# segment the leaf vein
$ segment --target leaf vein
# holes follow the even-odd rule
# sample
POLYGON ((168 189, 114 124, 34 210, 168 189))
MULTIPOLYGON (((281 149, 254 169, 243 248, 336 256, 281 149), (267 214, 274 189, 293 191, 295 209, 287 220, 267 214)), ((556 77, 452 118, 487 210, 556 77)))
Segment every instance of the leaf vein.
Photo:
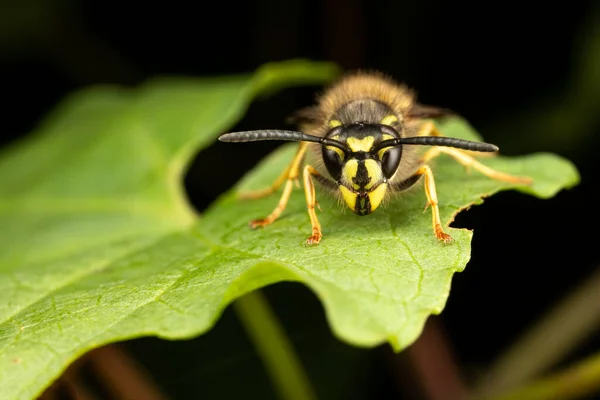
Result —
MULTIPOLYGON (((20 314, 35 304, 37 304, 49 298, 53 299, 52 295, 87 276, 100 271, 115 263, 140 251, 151 247, 164 238, 165 237, 160 236, 149 243, 145 243, 139 247, 128 252, 114 259, 101 261, 93 264, 87 269, 75 274, 69 279, 66 280, 57 286, 18 308, 11 313, 7 315, 4 321, 0 321, 0 325, 15 318, 20 314)), ((0 354, 2 354, 2 349, 0 349, 0 354)))
POLYGON ((410 248, 406 242, 399 236, 396 226, 393 224, 392 215, 388 213, 388 219, 393 236, 401 243, 406 250, 413 262, 418 268, 419 276, 417 284, 417 288, 415 292, 412 296, 407 299, 407 301, 411 301, 420 295, 422 289, 422 285, 424 277, 424 269, 412 252, 410 248))

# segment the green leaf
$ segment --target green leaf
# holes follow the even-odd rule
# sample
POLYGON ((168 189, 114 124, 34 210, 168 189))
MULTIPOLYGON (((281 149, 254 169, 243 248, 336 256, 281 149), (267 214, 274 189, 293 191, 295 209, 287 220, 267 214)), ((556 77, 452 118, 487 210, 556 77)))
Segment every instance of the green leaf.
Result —
MULTIPOLYGON (((237 122, 253 97, 296 83, 323 83, 337 72, 332 65, 298 61, 264 66, 253 75, 199 79, 162 79, 133 90, 111 87, 93 88, 68 98, 32 136, 5 151, 0 158, 0 293, 0 398, 34 398, 78 356, 101 344, 150 335, 173 339, 193 337, 209 330, 227 305, 248 291, 283 280, 304 282, 322 300, 332 329, 339 338, 356 345, 373 346, 388 340, 399 351, 416 339, 428 314, 441 312, 448 295, 452 274, 463 269, 469 259, 471 231, 451 230, 456 242, 446 247, 437 242, 432 233, 429 214, 422 213, 426 197, 418 189, 368 217, 356 217, 317 192, 324 211, 319 213, 326 237, 318 247, 307 247, 302 244, 311 230, 302 191, 295 191, 284 216, 270 227, 252 232, 246 225, 250 219, 267 214, 277 202, 276 196, 254 201, 238 201, 233 191, 224 195, 200 218, 189 208, 182 190, 182 174, 193 154, 237 122)), ((476 171, 467 177, 461 166, 441 156, 435 168, 442 217, 447 222, 461 209, 481 202, 481 197, 514 187, 481 177, 476 171)), ((521 191, 545 198, 578 182, 578 175, 572 164, 554 155, 539 154, 526 157, 485 159, 487 165, 509 172, 532 176, 536 184, 521 191)), ((283 146, 244 179, 238 189, 268 185, 290 159, 294 146, 283 146)), ((465 122, 457 119, 443 126, 446 135, 473 138, 477 136, 465 122)))

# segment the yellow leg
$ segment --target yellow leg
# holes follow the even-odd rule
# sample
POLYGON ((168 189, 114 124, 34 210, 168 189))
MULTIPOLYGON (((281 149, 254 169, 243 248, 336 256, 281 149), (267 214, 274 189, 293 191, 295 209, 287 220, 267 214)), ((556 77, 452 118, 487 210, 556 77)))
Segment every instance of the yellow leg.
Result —
POLYGON ((273 183, 272 185, 267 188, 241 193, 237 196, 241 199, 258 199, 272 194, 279 189, 279 188, 285 181, 290 179, 296 182, 296 185, 299 186, 297 179, 298 179, 300 166, 306 153, 307 147, 307 143, 301 142, 295 155, 291 162, 277 179, 273 183))
POLYGON ((284 189, 277 206, 267 217, 261 219, 257 219, 250 222, 250 226, 253 228, 263 227, 272 223, 278 218, 285 209, 289 200, 293 187, 293 183, 298 181, 300 165, 302 162, 306 153, 307 143, 301 142, 294 158, 281 176, 274 182, 272 186, 261 191, 247 193, 244 198, 257 198, 265 196, 274 192, 285 181, 284 189))
POLYGON ((276 208, 266 217, 261 219, 252 220, 250 223, 251 228, 255 228, 262 227, 272 224, 281 214, 285 209, 289 200, 292 191, 293 185, 292 180, 287 180, 284 189, 283 193, 276 208))
POLYGON ((423 162, 427 162, 443 153, 450 155, 452 157, 458 162, 467 168, 468 172, 471 167, 492 179, 507 182, 521 184, 530 184, 533 182, 531 178, 527 177, 521 177, 512 175, 495 170, 479 162, 473 157, 467 154, 463 151, 459 149, 444 147, 436 147, 426 152, 422 159, 423 162))
POLYGON ((310 245, 315 245, 319 243, 322 237, 321 227, 316 214, 315 206, 317 206, 315 190, 311 175, 318 176, 319 174, 311 165, 305 165, 303 172, 303 181, 305 190, 305 194, 308 211, 310 217, 312 229, 312 235, 307 239, 306 243, 310 245))
POLYGON ((238 194, 238 198, 246 200, 247 199, 256 199, 268 196, 274 193, 287 179, 289 172, 289 165, 277 179, 273 182, 271 186, 267 187, 267 188, 244 192, 238 194))
MULTIPOLYGON (((434 147, 426 152, 422 158, 422 162, 426 163, 443 153, 447 154, 466 167, 468 172, 471 167, 482 173, 492 179, 513 183, 524 184, 531 184, 533 179, 526 177, 518 177, 495 170, 477 161, 471 154, 476 154, 480 157, 489 154, 497 154, 495 153, 488 153, 472 152, 460 149, 445 147, 434 147)), ((417 136, 443 136, 436 126, 431 122, 426 122, 420 127, 417 136)))
POLYGON ((425 175, 425 188, 428 204, 431 208, 432 212, 432 223, 434 232, 437 238, 447 244, 453 241, 452 237, 443 231, 440 219, 437 196, 435 186, 433 175, 431 169, 426 164, 417 170, 416 175, 425 175))

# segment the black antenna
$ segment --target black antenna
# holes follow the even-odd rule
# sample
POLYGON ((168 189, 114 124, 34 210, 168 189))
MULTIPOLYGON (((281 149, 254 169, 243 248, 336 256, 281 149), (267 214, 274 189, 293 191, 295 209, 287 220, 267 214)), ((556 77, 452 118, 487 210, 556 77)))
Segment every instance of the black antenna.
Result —
POLYGON ((410 137, 385 140, 379 143, 377 147, 378 150, 383 148, 401 145, 420 145, 437 146, 450 147, 479 152, 495 152, 499 150, 497 146, 488 143, 471 141, 462 139, 437 136, 418 136, 416 137, 410 137))
POLYGON ((332 139, 315 136, 296 131, 276 130, 258 130, 254 131, 234 132, 221 135, 217 140, 224 142, 247 142, 273 140, 288 141, 299 141, 319 143, 323 145, 336 147, 346 152, 350 151, 345 144, 332 139))

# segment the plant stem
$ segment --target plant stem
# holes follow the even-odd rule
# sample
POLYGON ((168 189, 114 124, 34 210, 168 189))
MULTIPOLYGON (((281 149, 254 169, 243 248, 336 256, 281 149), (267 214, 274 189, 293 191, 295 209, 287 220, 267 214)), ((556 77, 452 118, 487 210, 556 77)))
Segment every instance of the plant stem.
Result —
POLYGON ((143 368, 139 363, 123 350, 121 346, 115 345, 109 345, 95 349, 88 353, 87 358, 96 374, 101 380, 105 388, 111 395, 110 399, 133 399, 156 400, 168 400, 167 396, 163 394, 151 377, 143 368))
POLYGON ((557 373, 505 394, 490 398, 493 400, 545 400, 555 399, 566 400, 579 399, 587 395, 593 394, 600 389, 600 352, 572 366, 561 372, 557 373))
POLYGON ((506 391, 532 380, 564 358, 575 346, 587 338, 600 325, 600 268, 588 278, 576 289, 532 327, 495 362, 479 384, 475 392, 482 396, 506 391))
POLYGON ((432 400, 460 400, 468 397, 466 388, 462 380, 458 366, 452 353, 451 346, 444 334, 443 328, 438 317, 432 316, 427 321, 420 337, 407 349, 407 353, 426 398, 432 400))
POLYGON ((317 398, 289 340, 262 292, 254 291, 238 299, 234 304, 234 308, 250 339, 253 343, 280 398, 286 400, 313 400, 317 398))

